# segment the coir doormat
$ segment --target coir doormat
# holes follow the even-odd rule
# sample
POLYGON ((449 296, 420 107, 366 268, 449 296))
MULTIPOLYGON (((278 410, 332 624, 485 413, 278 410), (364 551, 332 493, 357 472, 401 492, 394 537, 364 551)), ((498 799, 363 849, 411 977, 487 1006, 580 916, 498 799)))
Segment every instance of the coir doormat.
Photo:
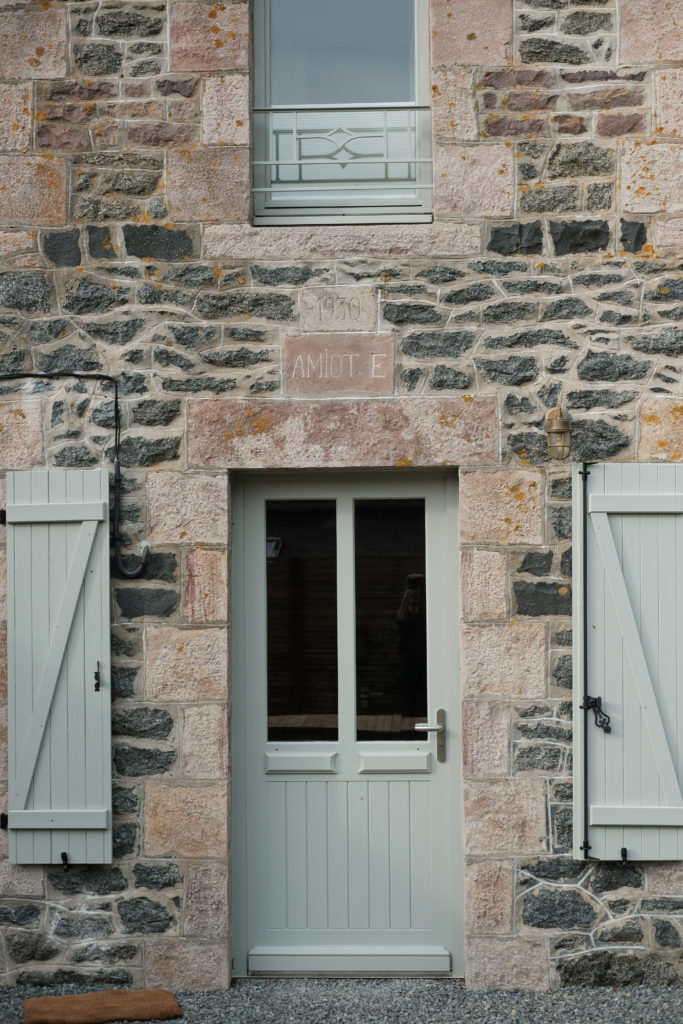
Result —
POLYGON ((24 1001, 24 1024, 106 1024, 113 1021, 145 1021, 168 1020, 183 1017, 183 1010, 170 990, 152 989, 148 990, 111 990, 85 994, 29 998, 24 1001))

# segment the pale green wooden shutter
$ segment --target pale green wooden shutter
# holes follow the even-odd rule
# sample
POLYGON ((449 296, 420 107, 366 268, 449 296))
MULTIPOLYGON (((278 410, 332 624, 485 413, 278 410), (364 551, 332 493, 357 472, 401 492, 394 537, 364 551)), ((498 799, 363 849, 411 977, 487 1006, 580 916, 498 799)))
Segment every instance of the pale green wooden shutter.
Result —
POLYGON ((70 863, 107 863, 111 861, 111 808, 108 473, 103 470, 52 470, 7 473, 9 745, 9 806, 10 856, 13 863, 61 863, 65 853, 70 863))
POLYGON ((678 860, 683 858, 683 516, 683 466, 669 465, 608 464, 587 466, 585 489, 577 466, 574 477, 574 539, 575 788, 574 855, 583 857, 582 845, 587 837, 590 857, 620 861, 623 849, 628 860, 678 860), (580 708, 584 701, 584 677, 588 696, 601 699, 603 711, 610 717, 608 733, 596 723, 594 711, 580 708))

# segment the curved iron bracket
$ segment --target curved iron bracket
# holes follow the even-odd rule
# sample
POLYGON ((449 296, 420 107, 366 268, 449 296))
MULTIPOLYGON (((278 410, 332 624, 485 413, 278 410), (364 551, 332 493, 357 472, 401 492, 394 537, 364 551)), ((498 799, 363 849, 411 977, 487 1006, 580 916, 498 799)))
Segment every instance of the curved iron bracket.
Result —
POLYGON ((120 414, 117 379, 108 375, 95 373, 43 372, 26 371, 22 372, 0 374, 0 380, 35 378, 52 380, 65 378, 74 379, 105 381, 113 385, 114 391, 114 492, 113 541, 117 568, 122 577, 128 579, 138 578, 144 570, 149 560, 149 546, 145 547, 139 565, 132 570, 124 566, 121 552, 120 515, 121 478, 119 458, 120 444, 120 414))

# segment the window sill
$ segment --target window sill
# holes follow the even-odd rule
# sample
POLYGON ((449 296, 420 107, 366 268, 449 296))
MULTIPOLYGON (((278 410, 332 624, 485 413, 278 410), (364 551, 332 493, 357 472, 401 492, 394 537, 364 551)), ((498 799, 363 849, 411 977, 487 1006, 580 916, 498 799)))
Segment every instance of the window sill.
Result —
POLYGON ((252 223, 254 227, 269 226, 317 225, 356 225, 389 224, 432 223, 434 217, 430 214, 389 214, 385 215, 371 214, 364 215, 355 214, 347 216, 340 215, 332 216, 321 216, 317 215, 301 216, 254 216, 252 223))

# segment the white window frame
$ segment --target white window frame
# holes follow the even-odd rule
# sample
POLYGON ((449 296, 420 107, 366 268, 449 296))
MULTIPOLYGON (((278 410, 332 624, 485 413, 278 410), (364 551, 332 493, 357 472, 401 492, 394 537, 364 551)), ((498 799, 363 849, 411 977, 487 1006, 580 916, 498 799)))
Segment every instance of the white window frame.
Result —
MULTIPOLYGON (((269 73, 269 13, 271 0, 255 0, 253 22, 254 51, 253 60, 253 224, 258 225, 431 222, 432 216, 431 105, 429 51, 429 0, 413 0, 415 11, 415 104, 350 104, 346 106, 276 106, 270 96, 269 73), (272 197, 268 170, 277 164, 268 151, 270 135, 267 125, 273 112, 291 113, 316 109, 345 111, 356 109, 415 112, 415 161, 415 176, 414 197, 398 198, 381 203, 367 198, 353 204, 351 187, 348 201, 325 204, 323 200, 297 204, 295 197, 291 204, 277 203, 272 197)), ((316 189, 324 196, 325 187, 316 189)))

